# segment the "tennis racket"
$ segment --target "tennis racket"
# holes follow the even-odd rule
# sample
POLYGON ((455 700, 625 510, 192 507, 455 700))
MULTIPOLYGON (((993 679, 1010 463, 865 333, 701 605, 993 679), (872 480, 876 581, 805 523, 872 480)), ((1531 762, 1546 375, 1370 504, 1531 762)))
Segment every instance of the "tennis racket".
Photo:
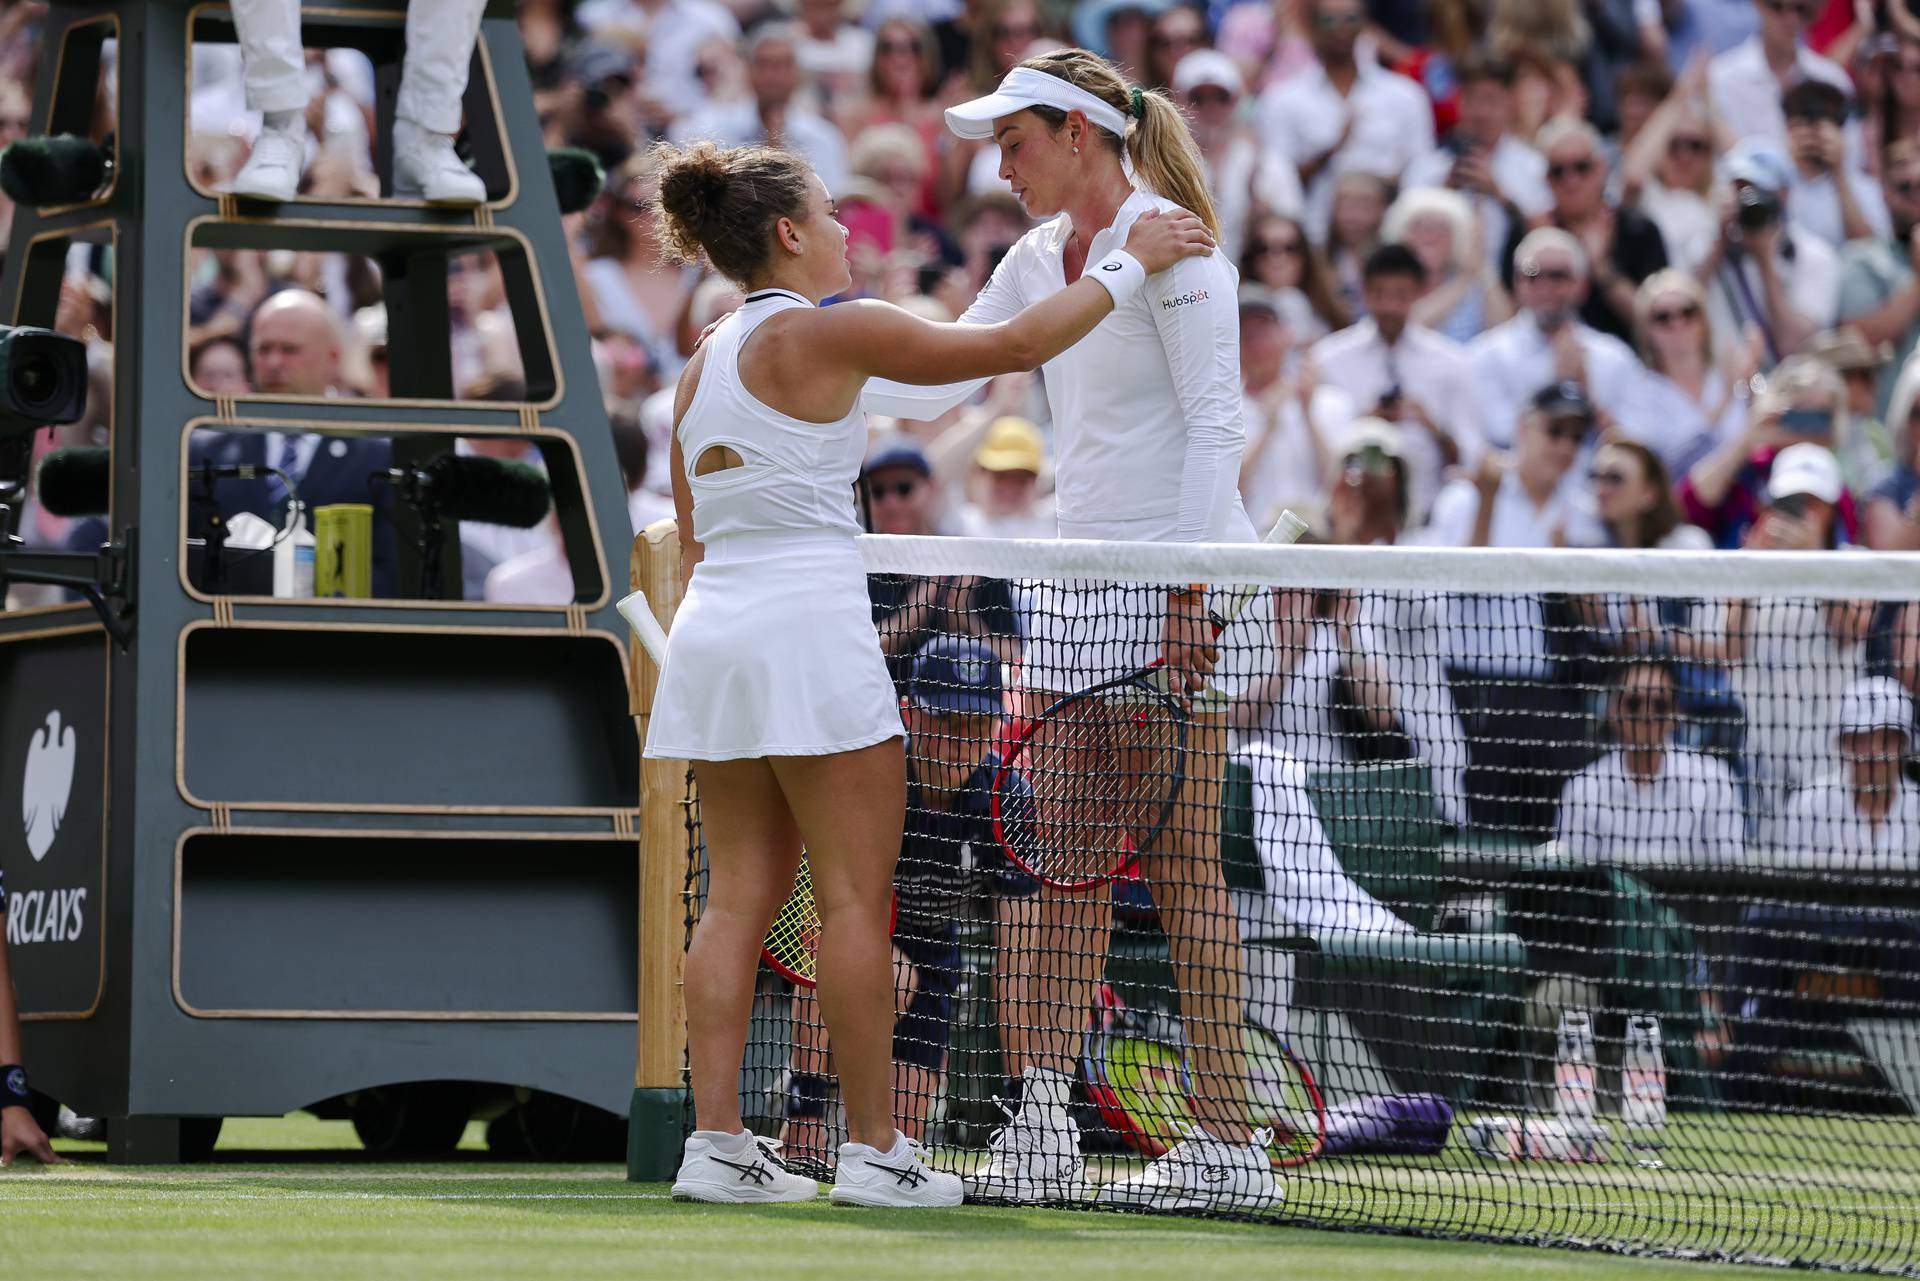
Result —
MULTIPOLYGON (((771 968, 793 983, 810 988, 817 985, 818 961, 817 954, 821 923, 814 895, 810 866, 803 853, 792 891, 774 918, 763 946, 763 957, 771 968)), ((892 906, 889 931, 898 923, 898 898, 896 893, 892 906)))
MULTIPOLYGON (((1188 713, 1162 658, 1130 673, 1091 685, 1057 700, 1008 738, 994 780, 989 804, 994 835, 1013 863, 1050 887, 1072 891, 1089 890, 1121 873, 1158 838, 1171 816, 1185 779, 1188 713)), ((1241 585, 1228 590, 1209 611, 1209 627, 1215 641, 1264 591, 1260 586, 1241 585)), ((1284 545, 1298 540, 1308 526, 1287 510, 1262 542, 1284 545)))

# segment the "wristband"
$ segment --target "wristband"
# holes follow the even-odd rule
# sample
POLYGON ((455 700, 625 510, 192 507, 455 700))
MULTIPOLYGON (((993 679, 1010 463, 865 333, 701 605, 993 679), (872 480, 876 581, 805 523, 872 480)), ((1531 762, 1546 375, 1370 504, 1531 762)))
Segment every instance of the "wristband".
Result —
POLYGON ((1146 281, 1146 272, 1140 261, 1124 249, 1115 249, 1082 274, 1087 277, 1091 277, 1107 289, 1117 310, 1136 294, 1146 281))
POLYGON ((31 1096, 26 1070, 21 1065, 0 1065, 0 1108, 15 1106, 25 1107, 29 1105, 31 1096))

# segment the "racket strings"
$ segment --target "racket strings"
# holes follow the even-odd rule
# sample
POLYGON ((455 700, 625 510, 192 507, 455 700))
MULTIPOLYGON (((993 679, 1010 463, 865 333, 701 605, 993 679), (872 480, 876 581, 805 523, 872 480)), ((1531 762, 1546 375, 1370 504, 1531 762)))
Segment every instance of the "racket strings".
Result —
POLYGON ((1049 880, 1090 882, 1110 875, 1152 842, 1180 785, 1183 736, 1174 711, 1161 701, 1102 697, 1070 704, 1043 718, 1027 742, 1020 764, 1032 790, 1033 844, 1049 880))

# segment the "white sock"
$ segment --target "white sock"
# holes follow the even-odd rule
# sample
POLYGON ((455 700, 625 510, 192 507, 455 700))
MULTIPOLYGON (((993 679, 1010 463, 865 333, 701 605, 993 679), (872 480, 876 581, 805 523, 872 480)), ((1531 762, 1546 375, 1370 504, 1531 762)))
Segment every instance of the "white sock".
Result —
POLYGON ((735 1133, 702 1130, 693 1132, 692 1137, 701 1139, 717 1150, 730 1154, 740 1154, 750 1149, 753 1143, 753 1134, 746 1130, 735 1133))
POLYGON ((394 142, 397 149, 408 148, 426 144, 437 137, 450 137, 446 135, 438 135, 434 132, 408 120, 396 118, 394 126, 394 142))
POLYGON ((263 116, 264 127, 281 133, 295 133, 301 121, 301 113, 294 110, 265 112, 263 116))
POLYGON ((1052 1109, 1065 1110, 1069 1105, 1072 1077, 1053 1069, 1030 1065, 1022 1071, 1022 1103, 1052 1109))

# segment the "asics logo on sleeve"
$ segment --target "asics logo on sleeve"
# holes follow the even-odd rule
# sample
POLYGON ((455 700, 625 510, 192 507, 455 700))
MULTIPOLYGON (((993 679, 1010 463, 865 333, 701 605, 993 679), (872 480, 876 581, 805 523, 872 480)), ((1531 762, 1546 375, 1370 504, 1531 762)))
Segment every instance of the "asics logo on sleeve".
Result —
POLYGON ((757 1160, 749 1163, 733 1162, 717 1156, 710 1157, 717 1163, 739 1172, 739 1182, 744 1183, 750 1182, 759 1185, 766 1185, 771 1178, 771 1171, 766 1164, 757 1160))

